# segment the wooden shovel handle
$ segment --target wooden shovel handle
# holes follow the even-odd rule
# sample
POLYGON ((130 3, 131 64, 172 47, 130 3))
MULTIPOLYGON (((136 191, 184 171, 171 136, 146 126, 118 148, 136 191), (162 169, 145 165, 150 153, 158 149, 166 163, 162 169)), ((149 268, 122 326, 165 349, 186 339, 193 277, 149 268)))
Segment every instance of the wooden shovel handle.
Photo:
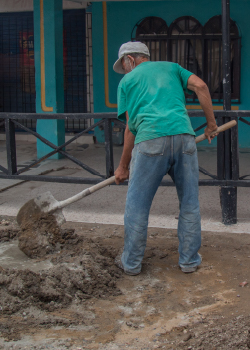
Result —
MULTIPOLYGON (((229 129, 236 125, 238 123, 234 120, 233 120, 229 122, 224 124, 223 125, 218 127, 216 131, 214 131, 209 135, 211 136, 217 133, 219 133, 229 129)), ((202 134, 195 138, 195 142, 198 143, 204 140, 206 140, 206 138, 205 134, 202 134)))
POLYGON ((89 188, 90 193, 92 193, 102 188, 112 184, 115 182, 115 176, 113 176, 89 188))
POLYGON ((115 176, 113 176, 91 187, 86 189, 75 195, 65 200, 59 202, 49 211, 52 211, 59 208, 62 208, 83 198, 91 194, 96 191, 109 185, 110 185, 115 182, 115 176))

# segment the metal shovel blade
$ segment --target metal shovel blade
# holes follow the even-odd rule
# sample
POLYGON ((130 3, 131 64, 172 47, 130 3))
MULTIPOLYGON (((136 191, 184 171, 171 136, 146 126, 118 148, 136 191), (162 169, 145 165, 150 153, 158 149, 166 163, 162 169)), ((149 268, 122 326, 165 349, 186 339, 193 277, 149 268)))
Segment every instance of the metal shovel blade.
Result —
POLYGON ((49 191, 40 195, 24 204, 19 211, 17 217, 17 221, 20 227, 25 226, 28 224, 31 224, 38 220, 44 214, 49 213, 53 215, 58 225, 62 225, 65 221, 65 219, 61 209, 58 209, 58 202, 49 191))
POLYGON ((54 218, 59 226, 66 221, 62 212, 62 208, 83 198, 93 193, 98 190, 115 182, 115 176, 113 176, 91 187, 86 189, 75 195, 65 200, 58 202, 49 191, 42 194, 24 204, 20 210, 17 216, 17 221, 20 227, 25 227, 29 226, 33 224, 34 225, 36 221, 40 219, 42 215, 48 213, 48 215, 53 215, 54 218))

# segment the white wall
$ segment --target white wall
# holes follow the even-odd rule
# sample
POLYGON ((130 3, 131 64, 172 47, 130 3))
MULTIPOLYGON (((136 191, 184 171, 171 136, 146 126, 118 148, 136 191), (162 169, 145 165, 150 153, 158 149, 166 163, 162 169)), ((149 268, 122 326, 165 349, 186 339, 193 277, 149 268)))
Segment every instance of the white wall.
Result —
MULTIPOLYGON (((0 12, 16 12, 33 11, 33 0, 0 0, 0 12)), ((88 1, 74 0, 76 1, 63 0, 63 8, 66 9, 79 9, 86 8, 87 6, 88 1)))
POLYGON ((63 0, 63 9, 79 9, 86 8, 87 6, 88 1, 87 3, 87 1, 83 1, 79 0, 71 1, 63 0))

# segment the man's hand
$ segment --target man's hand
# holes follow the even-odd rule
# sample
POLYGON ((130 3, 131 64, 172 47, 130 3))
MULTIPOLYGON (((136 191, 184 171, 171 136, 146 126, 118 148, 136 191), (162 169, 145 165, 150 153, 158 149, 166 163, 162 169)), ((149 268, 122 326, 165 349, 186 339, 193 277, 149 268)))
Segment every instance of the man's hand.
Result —
POLYGON ((215 133, 214 135, 210 135, 212 132, 217 130, 218 128, 216 124, 213 127, 209 126, 207 126, 204 132, 206 137, 208 140, 209 144, 211 144, 211 140, 219 134, 220 133, 215 133))
POLYGON ((118 166, 118 167, 115 172, 114 175, 115 173, 115 183, 118 185, 123 182, 129 178, 129 169, 126 167, 118 166))

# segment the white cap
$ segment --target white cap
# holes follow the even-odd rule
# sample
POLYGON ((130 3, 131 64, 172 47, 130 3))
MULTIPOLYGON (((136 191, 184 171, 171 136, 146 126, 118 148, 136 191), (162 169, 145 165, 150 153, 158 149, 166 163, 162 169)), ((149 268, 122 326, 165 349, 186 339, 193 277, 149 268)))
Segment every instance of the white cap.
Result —
POLYGON ((118 60, 114 63, 113 68, 115 72, 122 74, 124 74, 124 70, 123 70, 121 61, 125 54, 138 53, 144 54, 148 56, 150 56, 150 54, 147 46, 144 44, 140 42, 128 42, 121 45, 121 46, 118 53, 118 60))

